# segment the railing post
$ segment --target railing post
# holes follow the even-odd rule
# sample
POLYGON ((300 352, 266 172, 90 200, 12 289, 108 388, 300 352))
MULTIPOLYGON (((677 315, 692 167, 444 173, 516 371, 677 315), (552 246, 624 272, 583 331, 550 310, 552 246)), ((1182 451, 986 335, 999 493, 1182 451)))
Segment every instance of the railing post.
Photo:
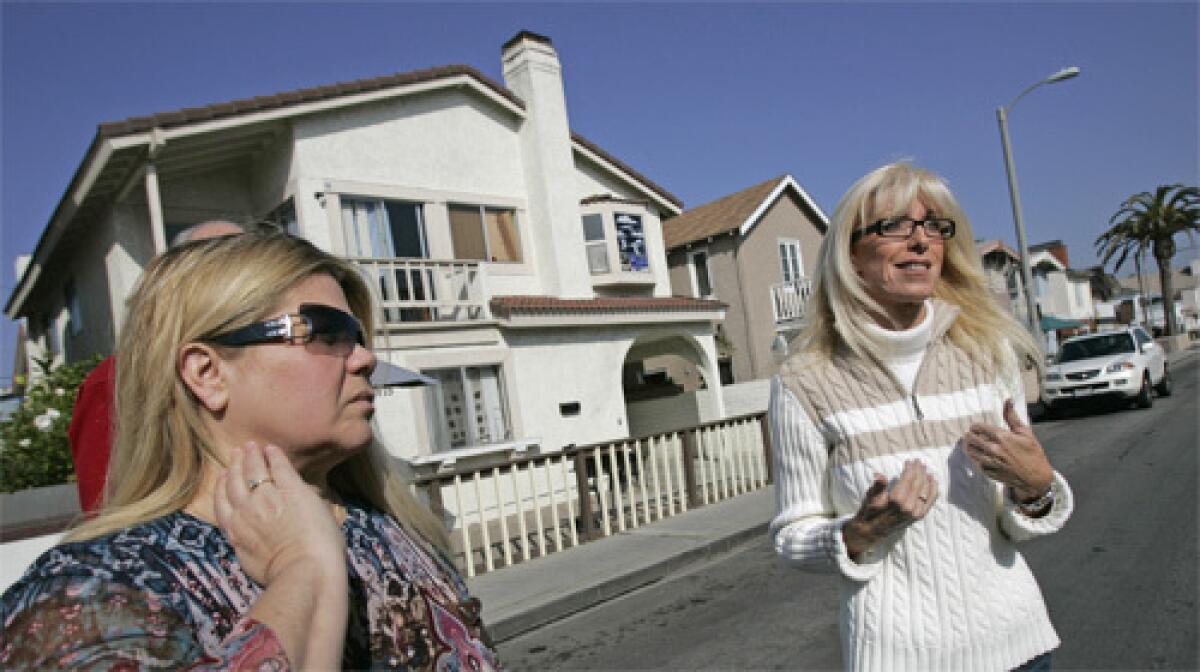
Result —
POLYGON ((598 537, 597 525, 594 519, 595 513, 590 497, 590 488, 587 473, 587 459, 584 451, 579 451, 573 454, 577 490, 580 506, 580 517, 582 524, 581 534, 587 542, 598 537))
POLYGON ((695 432, 691 430, 685 430, 681 432, 685 482, 689 508, 697 508, 703 504, 699 490, 695 470, 695 465, 698 453, 697 449, 695 432))
POLYGON ((445 525, 446 521, 446 512, 441 490, 441 483, 439 479, 433 478, 425 484, 429 502, 430 509, 441 522, 445 525))
POLYGON ((768 419, 768 414, 763 414, 759 416, 760 428, 762 436, 764 455, 766 470, 766 482, 769 484, 774 482, 773 477, 774 472, 773 461, 773 450, 768 419))

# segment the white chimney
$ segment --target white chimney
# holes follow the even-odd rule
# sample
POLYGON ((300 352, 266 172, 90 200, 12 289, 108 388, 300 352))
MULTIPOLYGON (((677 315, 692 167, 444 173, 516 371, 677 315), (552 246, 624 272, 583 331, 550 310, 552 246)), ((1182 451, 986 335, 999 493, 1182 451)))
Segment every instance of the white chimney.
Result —
POLYGON ((573 153, 560 62, 549 38, 522 30, 504 45, 501 52, 505 84, 524 101, 527 115, 519 130, 532 236, 532 243, 544 293, 562 298, 591 298, 594 294, 589 273, 580 218, 573 153))

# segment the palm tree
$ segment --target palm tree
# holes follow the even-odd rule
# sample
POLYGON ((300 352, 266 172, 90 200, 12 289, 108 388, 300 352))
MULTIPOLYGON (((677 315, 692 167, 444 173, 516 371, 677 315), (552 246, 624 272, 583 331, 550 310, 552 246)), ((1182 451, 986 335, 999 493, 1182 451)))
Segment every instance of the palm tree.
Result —
POLYGON ((1154 193, 1142 192, 1129 197, 1110 219, 1111 228, 1096 239, 1095 244, 1104 264, 1114 257, 1113 273, 1117 272, 1131 252, 1136 257, 1149 248, 1158 264, 1165 317, 1165 331, 1168 336, 1176 333, 1171 261, 1176 251, 1174 236, 1184 231, 1190 237, 1200 230, 1200 188, 1172 184, 1159 186, 1154 193))

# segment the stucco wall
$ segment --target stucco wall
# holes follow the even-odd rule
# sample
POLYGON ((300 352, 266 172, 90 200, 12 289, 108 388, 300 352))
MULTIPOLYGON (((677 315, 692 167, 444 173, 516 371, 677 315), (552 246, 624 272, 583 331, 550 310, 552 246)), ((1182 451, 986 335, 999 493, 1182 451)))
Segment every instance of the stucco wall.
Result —
POLYGON ((247 166, 224 167, 204 174, 176 177, 165 175, 160 176, 160 191, 164 220, 167 225, 189 225, 212 219, 229 219, 235 222, 253 220, 256 216, 250 190, 251 174, 247 166))
POLYGON ((621 382, 622 362, 634 338, 627 330, 614 328, 599 330, 568 329, 562 330, 522 330, 509 332, 506 337, 512 353, 511 379, 520 392, 519 411, 525 430, 525 438, 537 437, 545 450, 554 450, 573 443, 581 445, 628 436, 628 428, 621 382), (560 412, 560 403, 579 402, 579 415, 565 416, 560 412))
MULTIPOLYGON (((292 165, 294 142, 291 124, 284 127, 284 132, 276 136, 273 142, 264 149, 253 164, 250 177, 251 203, 256 216, 262 216, 275 208, 294 192, 292 165)), ((311 198, 311 194, 304 194, 311 198)))
POLYGON ((765 378, 724 386, 722 390, 725 406, 725 417, 735 417, 748 414, 765 412, 768 408, 770 389, 770 379, 765 378))
POLYGON ((525 190, 516 121, 507 113, 473 95, 459 91, 440 91, 366 105, 298 120, 295 125, 294 169, 296 178, 326 179, 330 178, 524 199, 525 190))
POLYGON ((629 403, 628 408, 630 435, 641 436, 691 427, 718 419, 715 408, 712 390, 696 390, 665 398, 629 403))

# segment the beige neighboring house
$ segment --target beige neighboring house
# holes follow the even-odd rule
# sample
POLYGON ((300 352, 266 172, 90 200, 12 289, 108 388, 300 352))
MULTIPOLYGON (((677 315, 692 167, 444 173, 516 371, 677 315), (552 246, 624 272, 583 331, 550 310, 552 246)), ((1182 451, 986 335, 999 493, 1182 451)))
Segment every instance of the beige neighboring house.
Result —
MULTIPOLYGON (((803 324, 819 247, 828 226, 827 216, 790 174, 785 174, 687 211, 664 221, 664 236, 673 293, 680 296, 721 301, 728 306, 725 318, 717 333, 722 385, 768 378, 775 373, 779 364, 771 349, 777 337, 791 338, 803 324)), ((699 383, 694 377, 672 368, 670 377, 689 390, 699 383)))
MULTIPOLYGON (((6 303, 6 314, 28 324, 23 344, 27 358, 49 355, 61 363, 114 349, 128 295, 146 263, 182 228, 206 219, 267 220, 358 266, 382 302, 375 342, 379 358, 438 379, 437 387, 395 390, 377 399, 377 421, 391 453, 423 469, 629 437, 643 432, 648 415, 621 383, 645 358, 670 353, 715 382, 718 377, 714 329, 724 316, 720 302, 672 297, 661 223, 684 209, 678 198, 570 128, 560 60, 549 38, 522 31, 501 47, 502 84, 469 66, 452 65, 102 123, 6 303)), ((719 385, 702 396, 659 403, 702 403, 718 417, 724 412, 719 385)), ((700 417, 693 407, 679 417, 700 417)))

